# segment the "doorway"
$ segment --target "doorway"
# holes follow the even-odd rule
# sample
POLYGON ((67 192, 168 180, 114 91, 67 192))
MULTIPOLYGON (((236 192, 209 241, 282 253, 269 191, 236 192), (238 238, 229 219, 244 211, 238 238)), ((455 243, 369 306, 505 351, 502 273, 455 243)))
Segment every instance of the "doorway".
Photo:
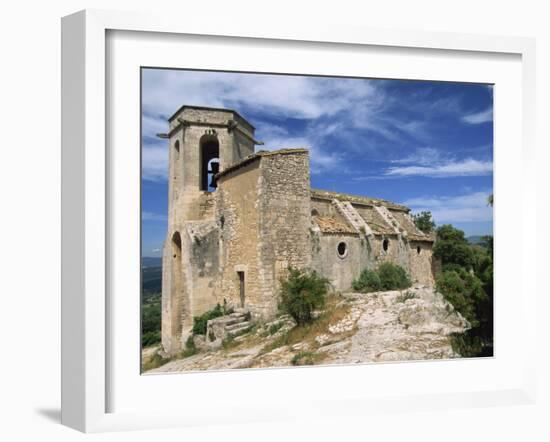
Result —
POLYGON ((244 308, 245 302, 245 275, 244 271, 238 271, 239 286, 240 304, 241 308, 244 308))

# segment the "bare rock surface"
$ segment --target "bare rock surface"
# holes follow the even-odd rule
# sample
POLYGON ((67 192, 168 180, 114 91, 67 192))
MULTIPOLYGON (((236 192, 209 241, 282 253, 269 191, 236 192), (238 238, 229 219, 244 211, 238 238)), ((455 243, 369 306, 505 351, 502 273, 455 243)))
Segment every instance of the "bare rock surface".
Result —
POLYGON ((471 326, 443 297, 432 288, 424 286, 416 286, 406 290, 379 292, 365 294, 355 293, 344 293, 338 306, 346 308, 346 314, 322 330, 310 340, 299 342, 287 342, 286 337, 294 325, 289 317, 283 317, 280 329, 272 334, 268 332, 276 321, 258 327, 230 346, 171 361, 146 373, 152 373, 243 368, 291 366, 297 355, 306 353, 316 355, 315 364, 341 364, 412 360, 443 359, 459 357, 451 347, 450 334, 465 332, 471 326))

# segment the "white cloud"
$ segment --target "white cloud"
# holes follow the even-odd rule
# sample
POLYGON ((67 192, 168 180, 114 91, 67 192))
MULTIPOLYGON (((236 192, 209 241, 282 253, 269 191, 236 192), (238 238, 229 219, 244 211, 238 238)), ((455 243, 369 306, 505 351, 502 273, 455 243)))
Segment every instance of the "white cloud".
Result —
POLYGON ((170 116, 183 104, 219 107, 241 107, 246 106, 275 115, 305 119, 314 119, 328 115, 333 115, 345 109, 349 109, 350 103, 361 102, 367 106, 370 99, 377 97, 378 87, 370 80, 359 82, 347 79, 328 79, 316 77, 226 73, 165 70, 145 70, 143 77, 143 105, 145 110, 154 110, 157 115, 170 116))
POLYGON ((167 179, 168 171, 168 152, 167 145, 160 144, 158 145, 145 145, 142 149, 142 177, 147 180, 154 181, 164 181, 167 179))
POLYGON ((321 140, 322 137, 338 129, 336 124, 326 126, 319 130, 313 128, 306 131, 305 135, 296 137, 289 134, 287 129, 271 124, 260 123, 258 126, 258 132, 261 136, 265 144, 260 149, 275 150, 286 148, 305 148, 309 150, 311 171, 312 174, 318 174, 330 169, 341 163, 342 159, 341 155, 333 151, 329 152, 320 148, 321 140))
POLYGON ((492 122, 493 118, 493 111, 492 107, 483 111, 466 115, 462 117, 462 121, 469 124, 480 124, 488 122, 492 122))
POLYGON ((427 211, 432 212, 433 217, 438 224, 448 223, 469 222, 485 222, 492 221, 493 217, 493 212, 492 207, 488 206, 487 199, 491 192, 489 191, 481 191, 457 196, 449 197, 432 196, 410 199, 402 203, 411 208, 414 212, 427 211))
POLYGON ((436 178, 444 178, 466 176, 483 176, 492 174, 493 170, 493 163, 490 161, 482 161, 469 158, 464 160, 448 161, 443 163, 431 165, 416 165, 392 167, 388 168, 383 174, 388 177, 403 177, 420 176, 436 178))

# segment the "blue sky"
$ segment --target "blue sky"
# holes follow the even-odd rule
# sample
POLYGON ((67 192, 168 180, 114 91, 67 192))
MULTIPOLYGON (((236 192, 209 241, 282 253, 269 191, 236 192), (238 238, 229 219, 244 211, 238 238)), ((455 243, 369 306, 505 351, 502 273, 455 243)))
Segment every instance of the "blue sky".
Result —
POLYGON ((312 187, 386 199, 409 206, 414 212, 430 209, 438 225, 449 223, 465 231, 466 235, 492 234, 492 210, 486 203, 493 186, 493 88, 489 85, 440 82, 273 75, 152 69, 143 69, 142 77, 142 251, 144 256, 159 256, 166 231, 168 151, 167 140, 158 139, 154 134, 167 131, 167 120, 182 104, 234 108, 256 127, 256 138, 266 143, 256 149, 275 149, 291 147, 305 147, 310 149, 312 187))

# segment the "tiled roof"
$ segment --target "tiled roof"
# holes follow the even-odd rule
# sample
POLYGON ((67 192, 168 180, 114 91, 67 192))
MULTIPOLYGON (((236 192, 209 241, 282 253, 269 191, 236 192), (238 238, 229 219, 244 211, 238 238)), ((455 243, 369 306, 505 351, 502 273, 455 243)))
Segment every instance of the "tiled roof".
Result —
POLYGON ((398 221, 400 228, 404 230, 407 234, 408 239, 415 241, 433 241, 432 235, 427 235, 418 229, 409 215, 402 212, 392 211, 392 216, 398 221))
POLYGON ((338 220, 335 218, 330 217, 326 217, 314 216, 313 218, 316 223, 320 228, 321 232, 326 233, 337 233, 358 234, 353 228, 343 221, 338 220))
POLYGON ((343 201, 348 201, 353 204, 367 205, 371 206, 380 205, 385 206, 390 209, 399 210, 407 212, 410 210, 408 207, 385 200, 363 196, 353 195, 342 193, 316 189, 311 189, 311 194, 312 198, 324 199, 328 199, 330 200, 335 199, 343 201))

